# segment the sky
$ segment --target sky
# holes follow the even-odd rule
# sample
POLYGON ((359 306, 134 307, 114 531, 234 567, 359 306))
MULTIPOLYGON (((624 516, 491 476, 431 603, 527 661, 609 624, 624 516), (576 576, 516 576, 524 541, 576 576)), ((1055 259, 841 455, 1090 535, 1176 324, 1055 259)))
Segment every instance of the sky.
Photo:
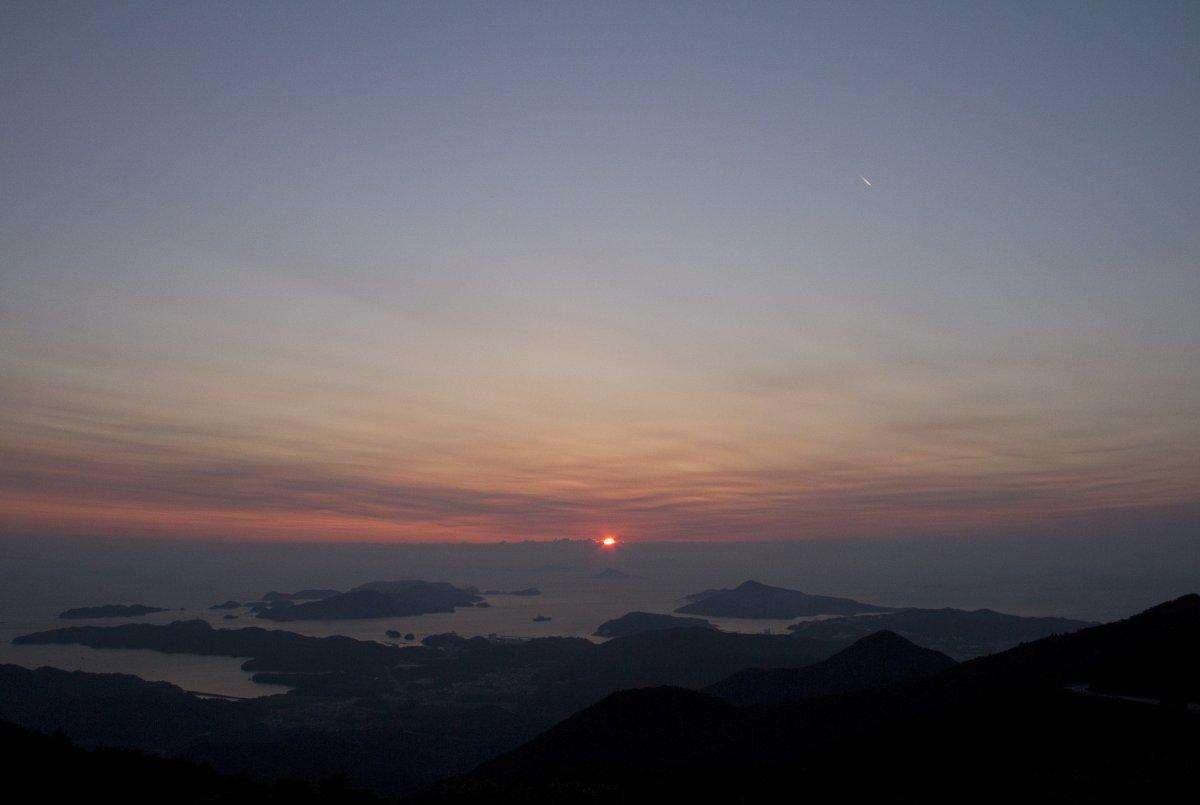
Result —
POLYGON ((0 18, 0 536, 89 535, 223 539, 415 541, 583 538, 618 532, 626 540, 760 540, 961 535, 1115 528, 1135 536, 1142 517, 1200 527, 1200 11, 1197 3, 100 3, 6 2, 0 18))

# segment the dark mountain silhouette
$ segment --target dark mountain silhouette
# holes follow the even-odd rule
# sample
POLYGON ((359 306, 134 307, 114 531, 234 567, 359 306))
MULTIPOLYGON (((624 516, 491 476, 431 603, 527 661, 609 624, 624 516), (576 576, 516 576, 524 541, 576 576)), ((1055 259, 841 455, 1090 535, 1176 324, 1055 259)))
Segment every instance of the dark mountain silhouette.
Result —
POLYGON ((404 793, 451 773, 460 772, 519 744, 549 725, 541 714, 516 715, 496 706, 468 706, 443 696, 444 704, 429 705, 418 696, 396 703, 394 687, 372 694, 358 684, 339 689, 329 683, 324 688, 336 696, 321 695, 319 685, 307 691, 240 701, 201 699, 167 683, 151 683, 129 675, 70 672, 46 668, 35 670, 0 664, 0 719, 45 732, 61 731, 81 745, 121 747, 208 763, 223 773, 248 776, 263 781, 290 778, 316 783, 333 775, 344 775, 350 784, 389 795, 404 793))
POLYGON ((340 777, 331 777, 316 785, 295 781, 283 781, 267 784, 240 777, 220 775, 208 766, 177 759, 161 758, 126 749, 87 750, 68 741, 62 735, 48 736, 0 721, 0 753, 9 771, 4 780, 5 797, 12 802, 61 802, 110 801, 142 805, 159 805, 166 802, 184 805, 205 805, 218 802, 251 805, 341 805, 377 803, 377 797, 348 788, 340 777))
POLYGON ((698 618, 681 617, 663 614, 640 612, 630 612, 618 618, 604 622, 593 632, 595 636, 611 638, 620 637, 647 631, 674 628, 717 628, 706 620, 698 618))
POLYGON ((132 605, 107 605, 69 609, 60 613, 57 618, 64 619, 80 619, 140 617, 149 614, 166 611, 165 608, 145 606, 140 604, 132 605))
POLYGON ((134 677, 0 667, 0 717, 30 728, 65 731, 73 739, 92 745, 124 746, 212 762, 220 771, 264 778, 289 777, 310 780, 343 771, 354 784, 384 793, 405 793, 445 775, 464 772, 484 760, 516 747, 574 712, 621 688, 657 684, 703 687, 747 666, 801 666, 833 654, 831 645, 780 635, 736 635, 709 629, 671 629, 615 638, 602 645, 580 638, 544 638, 520 641, 446 635, 428 637, 420 646, 400 647, 346 638, 316 638, 270 629, 213 629, 201 621, 164 625, 132 624, 113 627, 79 627, 21 637, 25 643, 76 643, 111 648, 150 648, 162 651, 250 657, 242 666, 255 671, 254 681, 292 686, 287 694, 233 702, 200 699, 166 683, 148 683, 134 677))
MULTIPOLYGON (((1196 783, 1200 720, 1185 710, 1200 675, 1200 599, 1192 595, 1121 622, 1049 638, 950 668, 929 678, 781 704, 740 707, 692 689, 716 684, 747 668, 801 668, 833 656, 832 644, 784 635, 736 635, 709 629, 670 629, 639 633, 600 644, 566 638, 511 641, 453 637, 409 649, 341 638, 313 638, 265 629, 214 630, 204 626, 131 624, 56 630, 42 642, 85 640, 91 645, 230 652, 260 666, 289 664, 300 673, 259 670, 255 678, 296 686, 287 694, 236 702, 199 699, 173 686, 122 676, 0 666, 0 718, 44 731, 60 729, 84 744, 122 746, 209 762, 223 773, 314 781, 342 771, 352 784, 394 796, 486 763, 475 772, 434 789, 427 798, 458 801, 532 802, 669 800, 766 801, 795 796, 799 784, 807 796, 900 800, 1151 800, 1164 798, 1167 786, 1196 783), (1166 702, 1156 706, 1110 698, 1119 694, 1166 702)), ((875 684, 849 651, 838 662, 856 685, 875 684)), ((859 645, 865 655, 900 648, 895 638, 888 643, 859 645)), ((835 686, 837 674, 817 668, 808 681, 835 686)))
POLYGON ((1148 697, 1175 703, 1200 702, 1200 595, 1192 594, 1159 605, 1130 618, 1028 643, 997 655, 985 657, 963 666, 964 671, 1000 677, 1045 679, 1056 685, 1086 683, 1093 691, 1148 697))
POLYGON ((954 660, 939 652, 919 647, 891 631, 881 631, 861 639, 842 651, 821 662, 799 669, 773 668, 766 669, 756 668, 742 670, 708 688, 706 692, 739 705, 760 705, 792 702, 840 693, 848 693, 933 676, 955 665, 954 660))
POLYGON ((848 644, 883 628, 892 631, 919 645, 940 651, 958 660, 964 660, 1008 649, 1022 642, 1037 640, 1054 634, 1075 632, 1096 623, 1053 617, 1027 617, 1005 614, 986 609, 971 611, 945 608, 941 609, 909 609, 862 617, 844 617, 798 623, 787 627, 794 635, 848 644))
POLYGON ((585 698, 594 699, 613 691, 628 688, 668 685, 702 689, 746 667, 803 667, 831 655, 835 649, 831 644, 778 635, 728 633, 709 628, 673 628, 641 632, 610 640, 574 662, 546 672, 547 676, 566 684, 585 698))
POLYGON ((228 703, 202 700, 173 685, 163 682, 148 682, 132 675, 71 672, 45 667, 32 670, 13 665, 0 665, 0 719, 28 728, 49 732, 61 729, 77 741, 90 746, 111 745, 158 751, 169 754, 182 750, 187 742, 186 736, 218 728, 230 714, 228 703))
POLYGON ((701 693, 664 688, 620 692, 579 713, 514 752, 484 764, 472 774, 436 787, 416 801, 490 802, 776 801, 797 796, 909 802, 1013 801, 1166 802, 1200 783, 1200 718, 1181 707, 1195 696, 1200 672, 1200 596, 1187 596, 1121 622, 1048 638, 950 668, 930 678, 791 704, 744 708, 701 693), (1100 679, 1105 689, 1158 695, 1166 704, 1156 705, 1076 693, 1066 687, 1070 682, 1089 684, 1100 679))
POLYGON ((453 612, 456 607, 470 606, 482 599, 476 593, 457 588, 446 582, 405 581, 375 582, 359 586, 348 592, 316 600, 295 604, 288 600, 259 612, 258 617, 274 621, 333 620, 363 619, 412 616, 436 612, 453 612))
POLYGON ((674 610, 679 613, 721 617, 764 619, 786 619, 798 617, 821 615, 841 615, 872 612, 884 612, 888 609, 848 599, 814 595, 793 590, 765 585, 755 581, 747 581, 735 588, 716 591, 706 591, 691 603, 674 610))

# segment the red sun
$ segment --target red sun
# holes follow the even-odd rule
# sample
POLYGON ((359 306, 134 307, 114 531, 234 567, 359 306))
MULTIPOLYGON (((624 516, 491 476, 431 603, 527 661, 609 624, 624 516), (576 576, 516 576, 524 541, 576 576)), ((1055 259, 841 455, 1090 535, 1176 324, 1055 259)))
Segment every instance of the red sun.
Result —
POLYGON ((607 535, 601 540, 601 544, 605 547, 614 547, 618 541, 616 537, 611 535, 607 535))

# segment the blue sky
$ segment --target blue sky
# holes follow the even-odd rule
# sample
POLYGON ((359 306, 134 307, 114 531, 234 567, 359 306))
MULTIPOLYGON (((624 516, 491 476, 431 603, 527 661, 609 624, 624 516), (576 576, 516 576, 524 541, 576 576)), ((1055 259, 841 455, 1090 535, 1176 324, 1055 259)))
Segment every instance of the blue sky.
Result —
POLYGON ((586 535, 614 529, 641 538, 802 538, 834 534, 953 533, 1119 509, 1195 504, 1200 481, 1200 11, 1194 3, 304 4, 6 4, 0 17, 0 413, 0 528, 8 532, 82 532, 395 539, 586 535))

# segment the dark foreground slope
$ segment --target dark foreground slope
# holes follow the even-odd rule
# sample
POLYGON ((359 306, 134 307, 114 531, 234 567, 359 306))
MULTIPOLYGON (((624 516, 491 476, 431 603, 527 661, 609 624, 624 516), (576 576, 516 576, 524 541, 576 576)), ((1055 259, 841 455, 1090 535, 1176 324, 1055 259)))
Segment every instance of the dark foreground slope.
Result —
POLYGON ((545 638, 518 642, 446 636, 417 647, 400 648, 346 638, 316 638, 265 629, 213 629, 185 622, 161 626, 81 627, 25 636, 20 642, 59 643, 252 657, 243 666, 257 671, 254 679, 295 686, 290 693, 234 702, 201 699, 167 683, 150 683, 127 675, 83 673, 0 665, 0 718, 45 732, 60 730, 86 746, 118 746, 209 762, 221 771, 265 779, 296 778, 313 781, 343 772, 353 785, 389 795, 408 793, 519 746, 575 712, 622 688, 664 685, 704 687, 748 666, 799 667, 831 655, 832 647, 788 636, 728 634, 711 629, 662 630, 613 639, 601 646, 579 638, 545 638))
POLYGON ((752 667, 802 668, 832 655, 837 649, 831 644, 781 635, 728 633, 709 628, 674 628, 641 632, 611 640, 595 647, 593 651, 554 671, 557 683, 592 695, 630 688, 668 685, 699 689, 709 686, 742 669, 752 667))
POLYGON ((706 692, 736 704, 745 705, 778 704, 870 689, 933 676, 955 665, 954 660, 939 652, 917 646, 892 632, 881 631, 860 640, 826 660, 803 668, 747 668, 709 687, 706 692))
POLYGON ((17 803, 48 802, 78 803, 108 801, 137 805, 223 803, 253 805, 364 805, 381 802, 373 796, 347 788, 340 778, 329 778, 316 785, 294 782, 260 783, 245 778, 220 775, 207 766, 186 761, 149 756, 133 750, 107 749, 87 750, 73 744, 61 735, 51 736, 31 731, 0 721, 0 754, 8 771, 2 785, 7 801, 17 803))
POLYGON ((487 802, 630 802, 635 801, 750 802, 829 797, 842 801, 937 802, 1168 802, 1200 784, 1200 717, 1183 706, 1200 674, 1200 596, 1187 596, 1124 621, 1041 641, 951 668, 931 679, 797 704, 743 708, 700 693, 666 688, 620 692, 579 713, 515 752, 487 763, 472 774, 426 793, 422 801, 487 802), (1067 686, 1094 684, 1106 690, 1166 695, 1166 704, 1148 704, 1069 690, 1067 686))
POLYGON ((492 703, 468 708, 449 696, 434 696, 445 704, 430 704, 422 696, 404 696, 400 691, 367 693, 359 686, 339 696, 300 691, 244 701, 201 699, 165 682, 148 682, 129 675, 70 672, 49 668, 33 670, 0 664, 0 719, 42 732, 62 732, 73 741, 87 747, 116 747, 211 764, 221 773, 251 777, 264 782, 292 778, 315 784, 329 777, 343 774, 352 786, 388 795, 407 793, 449 774, 461 772, 538 734, 552 714, 530 710, 516 713, 492 703))

